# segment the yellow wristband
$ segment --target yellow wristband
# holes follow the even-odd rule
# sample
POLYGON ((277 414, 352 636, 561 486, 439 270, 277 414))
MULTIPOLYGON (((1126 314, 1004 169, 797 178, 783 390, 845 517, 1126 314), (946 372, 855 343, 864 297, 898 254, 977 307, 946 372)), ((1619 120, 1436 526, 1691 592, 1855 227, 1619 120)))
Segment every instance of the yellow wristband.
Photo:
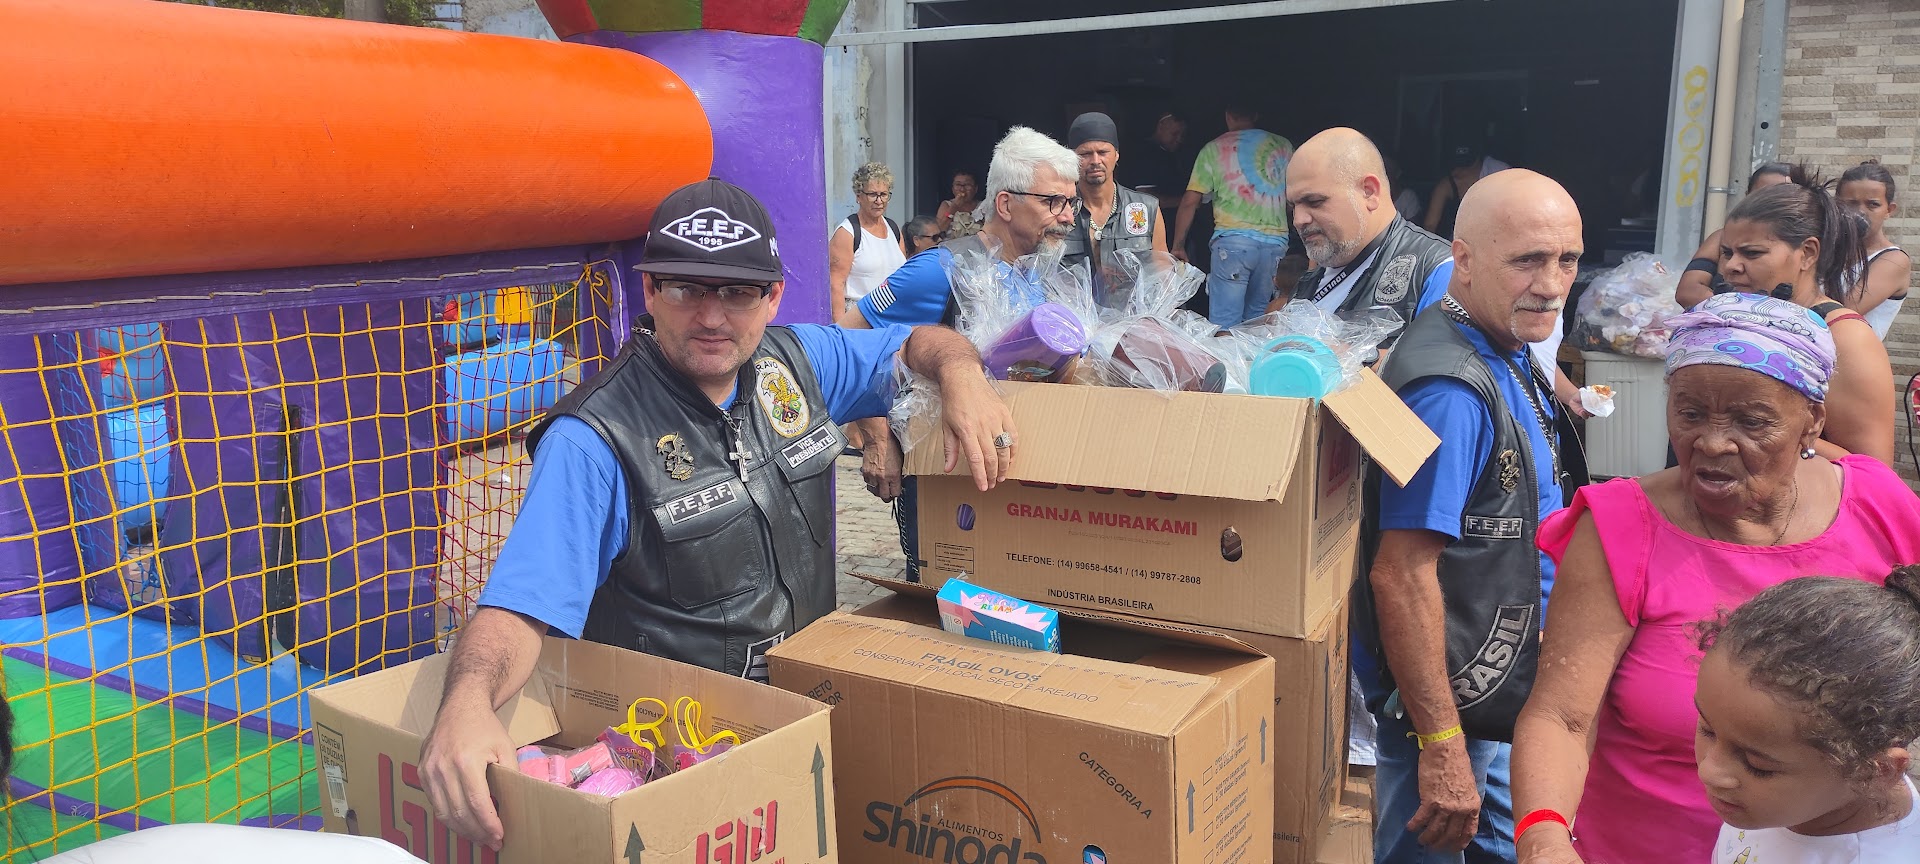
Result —
POLYGON ((1421 734, 1411 731, 1407 733, 1407 737, 1414 738, 1419 749, 1423 750, 1429 745, 1443 742, 1462 735, 1463 731, 1459 724, 1449 728, 1433 734, 1421 734))

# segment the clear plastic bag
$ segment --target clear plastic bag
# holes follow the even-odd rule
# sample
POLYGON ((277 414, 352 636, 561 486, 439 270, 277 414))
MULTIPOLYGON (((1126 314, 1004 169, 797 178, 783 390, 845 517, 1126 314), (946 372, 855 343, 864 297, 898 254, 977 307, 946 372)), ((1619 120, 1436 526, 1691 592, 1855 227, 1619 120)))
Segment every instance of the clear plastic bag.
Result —
POLYGON ((1581 349, 1652 358, 1664 358, 1670 333, 1664 321, 1684 311, 1673 297, 1679 280, 1656 256, 1649 253, 1634 253, 1627 256, 1620 265, 1595 277, 1577 304, 1571 337, 1581 349))
POLYGON ((1171 319, 1153 316, 1139 316, 1114 322, 1100 329, 1089 348, 1083 379, 1098 385, 1167 391, 1224 392, 1229 384, 1228 364, 1198 339, 1171 319))
POLYGON ((1305 300, 1294 300, 1280 309, 1232 328, 1228 333, 1246 366, 1250 393, 1316 399, 1349 387, 1358 378, 1361 369, 1377 357, 1379 345, 1400 331, 1405 326, 1397 311, 1384 307, 1331 315, 1305 300))
POLYGON ((1064 375, 1070 362, 1086 348, 1089 325, 1096 321, 1085 267, 1062 268, 1057 255, 1043 254, 1025 257, 1010 265, 997 258, 997 243, 987 236, 985 252, 962 252, 945 265, 956 300, 956 328, 978 347, 990 375, 1003 380, 1057 381, 1064 375))
MULTIPOLYGON (((997 241, 987 236, 984 251, 958 253, 946 267, 956 303, 955 327, 981 350, 990 377, 1005 380, 1047 381, 1174 391, 1245 392, 1244 362, 1235 367, 1234 352, 1205 318, 1179 309, 1204 285, 1205 273, 1164 253, 1117 252, 1104 258, 1101 296, 1096 297, 1088 264, 1062 266, 1057 251, 1027 256, 1011 264, 999 260, 997 241)), ((928 443, 926 439, 939 429, 937 423, 912 423, 913 417, 938 418, 940 409, 938 386, 896 361, 894 405, 888 417, 893 432, 908 451, 928 443)))

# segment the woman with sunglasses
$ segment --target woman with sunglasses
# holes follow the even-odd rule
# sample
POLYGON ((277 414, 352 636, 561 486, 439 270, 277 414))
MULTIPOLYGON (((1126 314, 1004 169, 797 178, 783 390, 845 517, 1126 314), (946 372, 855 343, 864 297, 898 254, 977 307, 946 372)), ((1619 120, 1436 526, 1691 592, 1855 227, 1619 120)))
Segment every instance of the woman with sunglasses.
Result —
POLYGON ((916 255, 941 243, 946 237, 941 233, 935 218, 920 215, 905 225, 908 258, 916 255))

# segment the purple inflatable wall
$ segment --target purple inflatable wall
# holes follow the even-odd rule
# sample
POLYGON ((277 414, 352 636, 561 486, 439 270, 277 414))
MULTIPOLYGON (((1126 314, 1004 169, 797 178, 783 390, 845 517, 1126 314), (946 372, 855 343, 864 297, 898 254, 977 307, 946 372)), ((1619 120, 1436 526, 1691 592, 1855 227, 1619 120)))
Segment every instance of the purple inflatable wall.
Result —
POLYGON ((113 568, 118 561, 119 545, 106 472, 101 462, 101 428, 96 415, 98 383, 87 378, 97 367, 79 360, 94 356, 92 340, 68 333, 0 339, 0 413, 5 425, 0 431, 0 618, 27 617, 81 603, 85 576, 113 568))
POLYGON ((667 66, 694 90, 712 125, 714 147, 713 174, 752 192, 765 205, 774 222, 787 284, 778 322, 828 322, 827 224, 820 200, 824 168, 822 104, 823 47, 806 39, 725 31, 683 31, 631 34, 604 30, 572 36, 570 40, 640 53, 667 66))
POLYGON ((190 573, 205 590, 195 610, 203 631, 233 646, 243 657, 267 657, 269 637, 295 643, 301 661, 331 672, 403 662, 432 652, 434 583, 440 527, 437 385, 430 302, 418 300, 221 317, 169 328, 168 363, 174 369, 178 432, 173 477, 190 498, 173 506, 162 535, 163 564, 170 585, 190 573))

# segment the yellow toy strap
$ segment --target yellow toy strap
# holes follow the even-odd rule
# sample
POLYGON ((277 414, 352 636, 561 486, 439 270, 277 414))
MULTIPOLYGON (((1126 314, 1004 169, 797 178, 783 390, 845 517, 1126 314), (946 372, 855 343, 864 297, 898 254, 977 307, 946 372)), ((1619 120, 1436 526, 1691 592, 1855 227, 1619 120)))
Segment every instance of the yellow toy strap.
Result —
POLYGON ((665 746, 666 740, 660 727, 668 720, 667 706, 662 699, 651 697, 641 697, 630 704, 627 713, 628 721, 614 728, 616 732, 627 736, 641 746, 654 751, 657 746, 665 746), (638 709, 641 704, 649 702, 660 707, 660 716, 649 723, 640 723, 638 717, 638 709), (653 738, 651 743, 641 737, 648 734, 653 738))
POLYGON ((737 746, 741 743, 738 735, 733 730, 723 730, 711 736, 704 736, 701 731, 702 704, 691 697, 683 696, 676 700, 673 713, 676 721, 676 730, 682 745, 703 754, 715 744, 724 741, 737 746))

